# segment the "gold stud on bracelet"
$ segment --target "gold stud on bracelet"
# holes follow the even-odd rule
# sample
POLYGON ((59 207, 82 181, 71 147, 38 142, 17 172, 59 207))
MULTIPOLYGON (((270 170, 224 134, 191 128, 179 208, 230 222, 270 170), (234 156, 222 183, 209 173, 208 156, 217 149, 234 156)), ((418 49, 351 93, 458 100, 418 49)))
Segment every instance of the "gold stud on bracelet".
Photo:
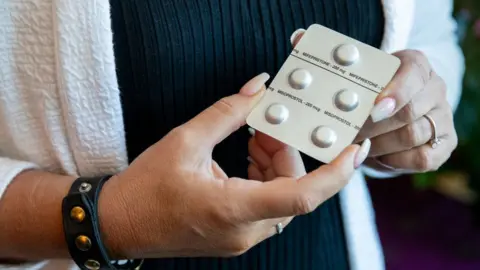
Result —
POLYGON ((81 235, 76 238, 75 243, 78 249, 82 251, 86 251, 90 249, 92 244, 90 238, 86 237, 88 236, 81 235))
POLYGON ((83 221, 85 217, 85 212, 83 208, 77 206, 71 209, 70 215, 71 219, 79 223, 83 221))
POLYGON ((87 260, 84 265, 85 265, 86 268, 90 270, 99 270, 100 268, 100 263, 98 261, 94 260, 87 260))

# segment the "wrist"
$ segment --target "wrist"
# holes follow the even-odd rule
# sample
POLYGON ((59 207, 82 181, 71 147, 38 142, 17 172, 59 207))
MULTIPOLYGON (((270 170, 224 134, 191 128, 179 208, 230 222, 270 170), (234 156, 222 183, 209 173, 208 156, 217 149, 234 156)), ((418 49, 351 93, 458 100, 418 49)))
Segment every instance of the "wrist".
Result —
POLYGON ((97 177, 78 177, 71 186, 67 196, 66 195, 62 203, 63 224, 65 237, 69 252, 74 262, 82 269, 136 269, 142 264, 143 260, 128 257, 125 247, 130 246, 126 236, 122 221, 124 220, 115 207, 117 204, 116 198, 120 195, 116 192, 118 189, 116 184, 106 185, 112 178, 111 174, 97 177), (101 208, 100 206, 100 198, 103 193, 101 208), (125 262, 119 259, 130 259, 125 262), (103 214, 102 221, 99 220, 103 214), (114 216, 109 214, 114 212, 114 216), (100 225, 103 224, 104 228, 100 225))
POLYGON ((0 202, 0 223, 2 226, 0 233, 0 239, 4 240, 0 247, 0 252, 2 259, 9 258, 28 261, 35 261, 42 260, 46 258, 69 258, 69 255, 63 232, 61 207, 63 198, 68 192, 69 188, 74 181, 76 177, 60 175, 38 170, 28 170, 18 174, 7 188, 0 202))
POLYGON ((134 235, 126 209, 127 209, 123 199, 117 176, 113 175, 110 180, 106 182, 100 194, 98 202, 98 214, 101 237, 111 259, 133 259, 132 255, 135 254, 132 247, 135 247, 134 235))

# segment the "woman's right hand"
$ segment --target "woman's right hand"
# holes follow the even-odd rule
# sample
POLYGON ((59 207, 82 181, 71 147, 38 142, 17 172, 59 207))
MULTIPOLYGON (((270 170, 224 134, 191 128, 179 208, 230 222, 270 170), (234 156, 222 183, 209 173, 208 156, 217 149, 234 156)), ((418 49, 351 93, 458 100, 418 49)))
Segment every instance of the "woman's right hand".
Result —
POLYGON ((204 257, 202 256, 225 257, 234 256, 242 254, 260 242, 276 234, 276 223, 287 224, 293 216, 310 213, 345 186, 355 169, 354 161, 360 147, 356 145, 349 146, 334 161, 300 177, 278 177, 270 181, 261 181, 242 179, 227 175, 212 158, 213 147, 246 123, 246 118, 265 90, 264 84, 269 77, 262 74, 253 79, 244 86, 239 93, 222 99, 183 125, 176 128, 142 154, 124 171, 115 176, 107 182, 100 197, 99 212, 104 241, 114 257, 119 258, 204 257))

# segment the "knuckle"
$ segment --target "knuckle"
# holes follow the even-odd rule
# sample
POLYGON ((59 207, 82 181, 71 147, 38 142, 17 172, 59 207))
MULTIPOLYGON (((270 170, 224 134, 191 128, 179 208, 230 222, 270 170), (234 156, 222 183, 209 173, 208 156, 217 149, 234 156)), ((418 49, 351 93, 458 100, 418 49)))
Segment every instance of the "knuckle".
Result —
POLYGON ((418 118, 418 113, 413 101, 410 101, 399 111, 397 115, 397 119, 401 121, 401 122, 408 123, 412 122, 418 118))
POLYGON ((443 125, 448 125, 449 127, 447 132, 446 132, 447 134, 456 132, 455 127, 454 115, 449 104, 445 104, 444 109, 445 107, 444 111, 442 120, 443 120, 445 124, 443 125), (451 131, 451 132, 448 131, 452 130, 451 131))
POLYGON ((234 257, 243 255, 244 254, 253 247, 253 242, 247 237, 243 235, 239 237, 234 237, 229 246, 228 247, 228 253, 230 256, 234 256, 234 257))
POLYGON ((421 63, 427 61, 427 57, 426 56, 422 51, 418 50, 411 50, 411 53, 412 57, 415 62, 419 62, 421 63))
POLYGON ((216 222, 218 228, 222 230, 226 230, 235 229, 238 224, 242 224, 243 220, 239 216, 239 210, 237 204, 236 204, 225 198, 222 198, 221 200, 217 199, 211 200, 217 204, 211 206, 212 211, 211 214, 216 222))
POLYGON ((302 194, 297 197, 294 207, 294 213, 297 215, 303 215, 308 214, 312 212, 316 209, 316 205, 312 197, 308 194, 302 194))
MULTIPOLYGON (((450 123, 451 123, 453 127, 454 123, 454 114, 452 108, 448 102, 446 100, 445 105, 445 106, 447 113, 447 118, 449 122, 450 123)), ((453 128, 454 130, 454 127, 453 128)))
POLYGON ((411 53, 411 57, 409 62, 409 67, 412 71, 416 71, 417 74, 424 86, 425 85, 430 81, 433 75, 433 71, 431 69, 428 64, 428 61, 426 57, 423 52, 416 50, 412 50, 411 53))
POLYGON ((230 97, 223 97, 223 98, 214 103, 213 108, 215 109, 222 114, 227 115, 235 115, 237 114, 237 110, 236 112, 235 107, 230 97))
POLYGON ((434 80, 438 83, 437 90, 436 90, 440 96, 443 100, 447 100, 447 86, 445 81, 439 76, 434 72, 432 70, 434 80))
POLYGON ((412 124, 405 126, 404 131, 399 133, 400 138, 399 139, 401 144, 406 147, 413 147, 417 145, 419 143, 420 139, 420 133, 418 130, 417 126, 413 124, 412 124))
POLYGON ((456 149, 459 143, 458 133, 452 123, 451 131, 445 136, 445 140, 447 151, 449 151, 450 155, 456 149))
POLYGON ((179 145, 179 147, 185 147, 194 146, 195 144, 196 137, 195 132, 191 129, 187 127, 183 126, 181 126, 174 128, 170 133, 171 137, 173 138, 174 142, 175 145, 179 145))
POLYGON ((452 151, 456 149, 458 145, 459 141, 457 132, 454 130, 452 134, 452 139, 451 137, 452 145, 452 151))
POLYGON ((429 149, 420 148, 416 157, 415 161, 415 165, 416 169, 422 172, 427 172, 433 169, 434 169, 434 165, 432 161, 431 152, 429 149))

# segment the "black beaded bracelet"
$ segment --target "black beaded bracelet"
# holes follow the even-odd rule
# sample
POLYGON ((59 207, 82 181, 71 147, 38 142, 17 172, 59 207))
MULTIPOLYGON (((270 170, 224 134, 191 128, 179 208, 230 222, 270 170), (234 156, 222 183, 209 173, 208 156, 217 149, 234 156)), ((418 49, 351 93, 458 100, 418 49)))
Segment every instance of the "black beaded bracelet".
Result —
POLYGON ((112 176, 105 176, 93 178, 79 178, 75 180, 70 189, 69 193, 64 199, 62 205, 63 223, 64 231, 70 255, 79 268, 83 270, 102 270, 106 269, 123 270, 123 269, 134 270, 140 269, 143 260, 129 260, 115 261, 110 259, 101 238, 98 217, 98 200, 100 192, 104 184, 112 176))

